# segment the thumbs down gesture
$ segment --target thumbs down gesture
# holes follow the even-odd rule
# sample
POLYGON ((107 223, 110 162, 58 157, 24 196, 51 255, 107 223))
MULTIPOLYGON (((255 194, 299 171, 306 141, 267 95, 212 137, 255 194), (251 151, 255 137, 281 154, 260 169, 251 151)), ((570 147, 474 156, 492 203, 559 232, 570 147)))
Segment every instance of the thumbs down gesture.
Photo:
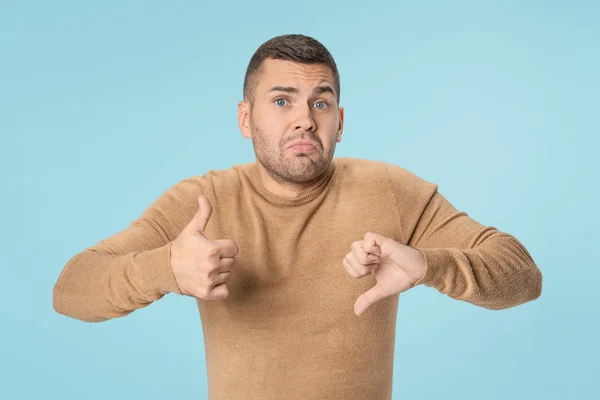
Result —
POLYGON ((373 274, 376 280, 376 284, 356 300, 354 307, 355 315, 361 315, 369 306, 382 299, 405 291, 412 287, 424 274, 426 270, 426 263, 423 254, 416 249, 398 242, 390 238, 368 232, 361 241, 352 242, 351 251, 343 258, 343 264, 349 275, 355 278, 360 278, 373 274))

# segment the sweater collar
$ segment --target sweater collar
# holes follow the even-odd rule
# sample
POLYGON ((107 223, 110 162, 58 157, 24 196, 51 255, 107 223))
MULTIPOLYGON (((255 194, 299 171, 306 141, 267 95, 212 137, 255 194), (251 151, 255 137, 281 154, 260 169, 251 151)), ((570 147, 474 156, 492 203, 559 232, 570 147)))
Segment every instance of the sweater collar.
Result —
POLYGON ((336 169, 335 159, 332 159, 325 172, 321 177, 317 185, 312 191, 305 193, 298 197, 292 198, 276 194, 268 190, 264 186, 259 169, 258 161, 249 164, 248 178, 256 191, 266 200, 274 205, 287 206, 298 206, 310 202, 319 196, 326 189, 334 174, 336 169))

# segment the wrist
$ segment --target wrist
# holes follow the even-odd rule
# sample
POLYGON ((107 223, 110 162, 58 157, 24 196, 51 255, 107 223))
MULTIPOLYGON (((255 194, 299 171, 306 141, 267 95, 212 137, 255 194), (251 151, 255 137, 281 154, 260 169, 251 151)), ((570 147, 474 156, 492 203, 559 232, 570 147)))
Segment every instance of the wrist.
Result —
POLYGON ((414 286, 423 279, 426 274, 427 270, 427 264, 425 256, 420 250, 415 248, 409 247, 411 251, 411 263, 412 267, 410 272, 411 282, 411 286, 414 286))

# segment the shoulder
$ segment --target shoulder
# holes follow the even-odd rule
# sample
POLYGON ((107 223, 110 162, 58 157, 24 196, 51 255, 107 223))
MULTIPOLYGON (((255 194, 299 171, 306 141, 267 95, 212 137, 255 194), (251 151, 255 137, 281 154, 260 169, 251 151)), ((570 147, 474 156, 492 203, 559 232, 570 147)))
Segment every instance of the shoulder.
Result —
POLYGON ((408 169, 395 164, 380 161, 347 157, 335 158, 336 168, 339 172, 339 176, 348 180, 371 181, 380 185, 385 184, 408 191, 419 188, 433 188, 437 189, 437 185, 422 178, 412 171, 408 169))
POLYGON ((211 194, 217 197, 223 198, 224 197, 236 196, 240 192, 248 189, 248 185, 249 177, 252 173, 255 163, 238 164, 226 169, 214 169, 208 171, 198 179, 201 179, 206 191, 210 192, 206 194, 209 199, 211 194))
POLYGON ((249 163, 247 164, 238 164, 226 169, 211 169, 202 174, 187 177, 174 184, 170 189, 174 189, 180 191, 197 191, 199 195, 206 191, 212 191, 216 187, 224 186, 228 187, 240 185, 253 163, 249 163))
POLYGON ((338 185, 345 190, 354 190, 371 191, 374 189, 385 187, 387 184, 387 164, 383 162, 371 160, 348 157, 334 158, 335 170, 335 179, 338 185))
POLYGON ((165 221, 171 237, 175 237, 182 228, 191 220, 198 208, 198 196, 205 195, 213 206, 213 212, 217 203, 222 207, 230 202, 232 198, 236 198, 236 194, 239 190, 245 169, 249 165, 237 165, 230 168, 218 170, 214 169, 201 174, 185 177, 168 187, 151 205, 144 213, 142 217, 165 221))
POLYGON ((183 178, 170 186, 165 190, 157 201, 161 206, 166 207, 174 203, 182 204, 184 208, 190 207, 192 208, 196 207, 198 196, 202 194, 210 198, 221 188, 225 188, 229 190, 236 190, 239 186, 241 180, 245 169, 250 164, 241 164, 225 169, 215 170, 209 170, 203 174, 193 175, 183 178))
POLYGON ((411 170, 395 164, 378 161, 345 157, 336 159, 336 169, 339 173, 339 180, 341 185, 346 188, 371 191, 378 194, 387 193, 394 204, 400 204, 412 210, 420 210, 429 202, 438 189, 438 185, 424 179, 411 170))

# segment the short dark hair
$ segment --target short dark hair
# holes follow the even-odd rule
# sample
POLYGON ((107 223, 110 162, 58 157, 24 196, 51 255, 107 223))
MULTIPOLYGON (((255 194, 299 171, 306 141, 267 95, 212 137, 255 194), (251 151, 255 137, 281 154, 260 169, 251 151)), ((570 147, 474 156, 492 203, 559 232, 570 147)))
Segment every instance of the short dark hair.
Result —
POLYGON ((307 64, 325 64, 331 68, 334 80, 334 88, 338 105, 340 98, 340 79, 336 64, 332 56, 325 46, 317 40, 311 37, 299 34, 288 34, 274 37, 261 45, 256 51, 252 57, 247 68, 244 81, 243 92, 244 98, 249 99, 252 104, 254 98, 252 93, 257 84, 259 71, 263 63, 266 59, 275 59, 292 61, 307 64))

